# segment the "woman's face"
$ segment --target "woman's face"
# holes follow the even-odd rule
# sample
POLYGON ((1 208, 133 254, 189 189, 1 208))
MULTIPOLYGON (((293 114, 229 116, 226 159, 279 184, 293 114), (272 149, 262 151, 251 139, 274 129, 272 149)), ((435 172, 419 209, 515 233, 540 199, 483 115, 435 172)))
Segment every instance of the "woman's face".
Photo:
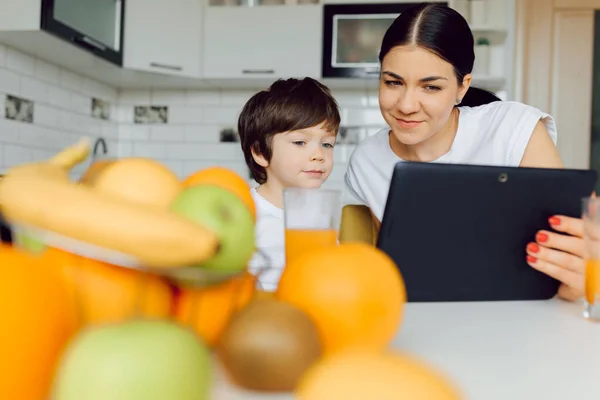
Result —
POLYGON ((470 75, 465 76, 464 84, 459 86, 452 65, 431 52, 416 46, 399 46, 392 49, 383 59, 379 89, 379 103, 382 114, 397 141, 407 146, 416 145, 430 138, 444 128, 449 120, 451 113, 458 100, 462 99, 470 83, 470 75))

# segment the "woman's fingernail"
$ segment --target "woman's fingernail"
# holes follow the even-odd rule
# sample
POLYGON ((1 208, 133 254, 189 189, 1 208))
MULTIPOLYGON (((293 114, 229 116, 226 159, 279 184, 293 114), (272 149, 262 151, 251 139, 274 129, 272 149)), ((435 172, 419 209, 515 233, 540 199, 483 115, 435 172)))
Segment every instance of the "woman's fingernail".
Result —
POLYGON ((549 223, 554 226, 556 226, 560 225, 560 218, 555 216, 549 218, 549 223))
POLYGON ((548 236, 546 233, 540 232, 536 234, 536 240, 540 243, 544 243, 548 240, 548 236))
POLYGON ((539 249, 539 246, 535 243, 529 243, 527 247, 528 251, 532 252, 533 253, 538 253, 539 249))
POLYGON ((530 255, 526 255, 528 256, 526 258, 528 263, 534 263, 538 260, 536 258, 530 255))

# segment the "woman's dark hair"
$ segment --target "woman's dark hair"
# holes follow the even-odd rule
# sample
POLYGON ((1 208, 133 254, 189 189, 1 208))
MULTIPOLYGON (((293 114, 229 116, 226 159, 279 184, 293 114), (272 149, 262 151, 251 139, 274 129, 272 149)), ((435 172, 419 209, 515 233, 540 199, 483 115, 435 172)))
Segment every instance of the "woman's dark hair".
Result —
MULTIPOLYGON (((468 23, 459 12, 445 5, 437 3, 422 3, 401 13, 391 25, 385 33, 379 55, 380 64, 390 50, 398 46, 411 45, 427 49, 453 65, 458 84, 462 85, 464 76, 472 72, 475 58, 474 53, 474 38, 468 23)), ((462 100, 461 105, 475 106, 501 100, 492 93, 471 86, 462 100)))

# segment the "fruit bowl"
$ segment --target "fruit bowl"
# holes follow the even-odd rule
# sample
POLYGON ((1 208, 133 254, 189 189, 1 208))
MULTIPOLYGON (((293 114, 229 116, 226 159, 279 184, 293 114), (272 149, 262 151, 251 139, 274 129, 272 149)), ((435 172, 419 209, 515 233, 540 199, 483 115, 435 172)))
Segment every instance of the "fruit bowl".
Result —
MULTIPOLYGON (((160 276, 169 280, 178 285, 197 287, 203 287, 218 284, 242 275, 244 271, 211 270, 199 267, 159 268, 150 268, 143 265, 135 258, 127 254, 90 244, 49 231, 19 224, 10 224, 13 235, 13 240, 16 246, 35 251, 38 247, 42 248, 46 246, 59 249, 75 255, 110 264, 122 268, 160 276)), ((267 267, 261 269, 257 272, 257 276, 270 269, 270 260, 265 253, 258 250, 259 256, 263 258, 267 267)))

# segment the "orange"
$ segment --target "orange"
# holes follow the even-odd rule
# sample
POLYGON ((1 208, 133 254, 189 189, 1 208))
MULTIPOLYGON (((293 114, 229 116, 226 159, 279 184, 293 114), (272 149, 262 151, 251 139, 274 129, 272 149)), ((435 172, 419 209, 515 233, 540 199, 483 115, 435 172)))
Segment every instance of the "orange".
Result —
POLYGON ((332 399, 355 400, 375 399, 380 400, 396 400, 400 399, 421 400, 460 400, 462 396, 457 387, 436 369, 414 358, 394 352, 383 352, 349 351, 340 353, 316 363, 303 377, 297 388, 296 393, 298 400, 327 400, 332 399))
POLYGON ((352 346, 383 348, 391 341, 397 331, 402 319, 406 295, 403 279, 395 264, 386 254, 370 245, 362 243, 344 243, 338 246, 323 247, 310 251, 290 262, 283 272, 275 297, 293 304, 311 316, 316 324, 323 342, 325 352, 330 353, 352 346))
POLYGON ((193 326, 196 332, 208 346, 215 346, 234 313, 240 310, 248 304, 255 294, 256 277, 246 271, 239 276, 222 283, 202 288, 181 288, 176 300, 175 317, 180 323, 193 326))
POLYGON ((0 245, 0 372, 0 399, 37 400, 48 398, 55 370, 59 362, 60 357, 70 338, 75 335, 77 328, 66 288, 58 274, 35 257, 5 245, 0 245))
POLYGON ((173 305, 173 290, 167 282, 158 276, 127 269, 65 252, 51 247, 43 254, 42 258, 61 272, 77 309, 82 323, 87 324, 96 324, 116 322, 120 322, 137 317, 154 318, 165 318, 170 316, 173 305))
POLYGON ((202 184, 216 185, 232 192, 242 200, 250 210, 255 221, 256 219, 256 209, 254 201, 251 194, 251 188, 245 179, 235 172, 227 168, 216 166, 211 167, 200 170, 188 176, 183 182, 183 186, 186 187, 202 184))

